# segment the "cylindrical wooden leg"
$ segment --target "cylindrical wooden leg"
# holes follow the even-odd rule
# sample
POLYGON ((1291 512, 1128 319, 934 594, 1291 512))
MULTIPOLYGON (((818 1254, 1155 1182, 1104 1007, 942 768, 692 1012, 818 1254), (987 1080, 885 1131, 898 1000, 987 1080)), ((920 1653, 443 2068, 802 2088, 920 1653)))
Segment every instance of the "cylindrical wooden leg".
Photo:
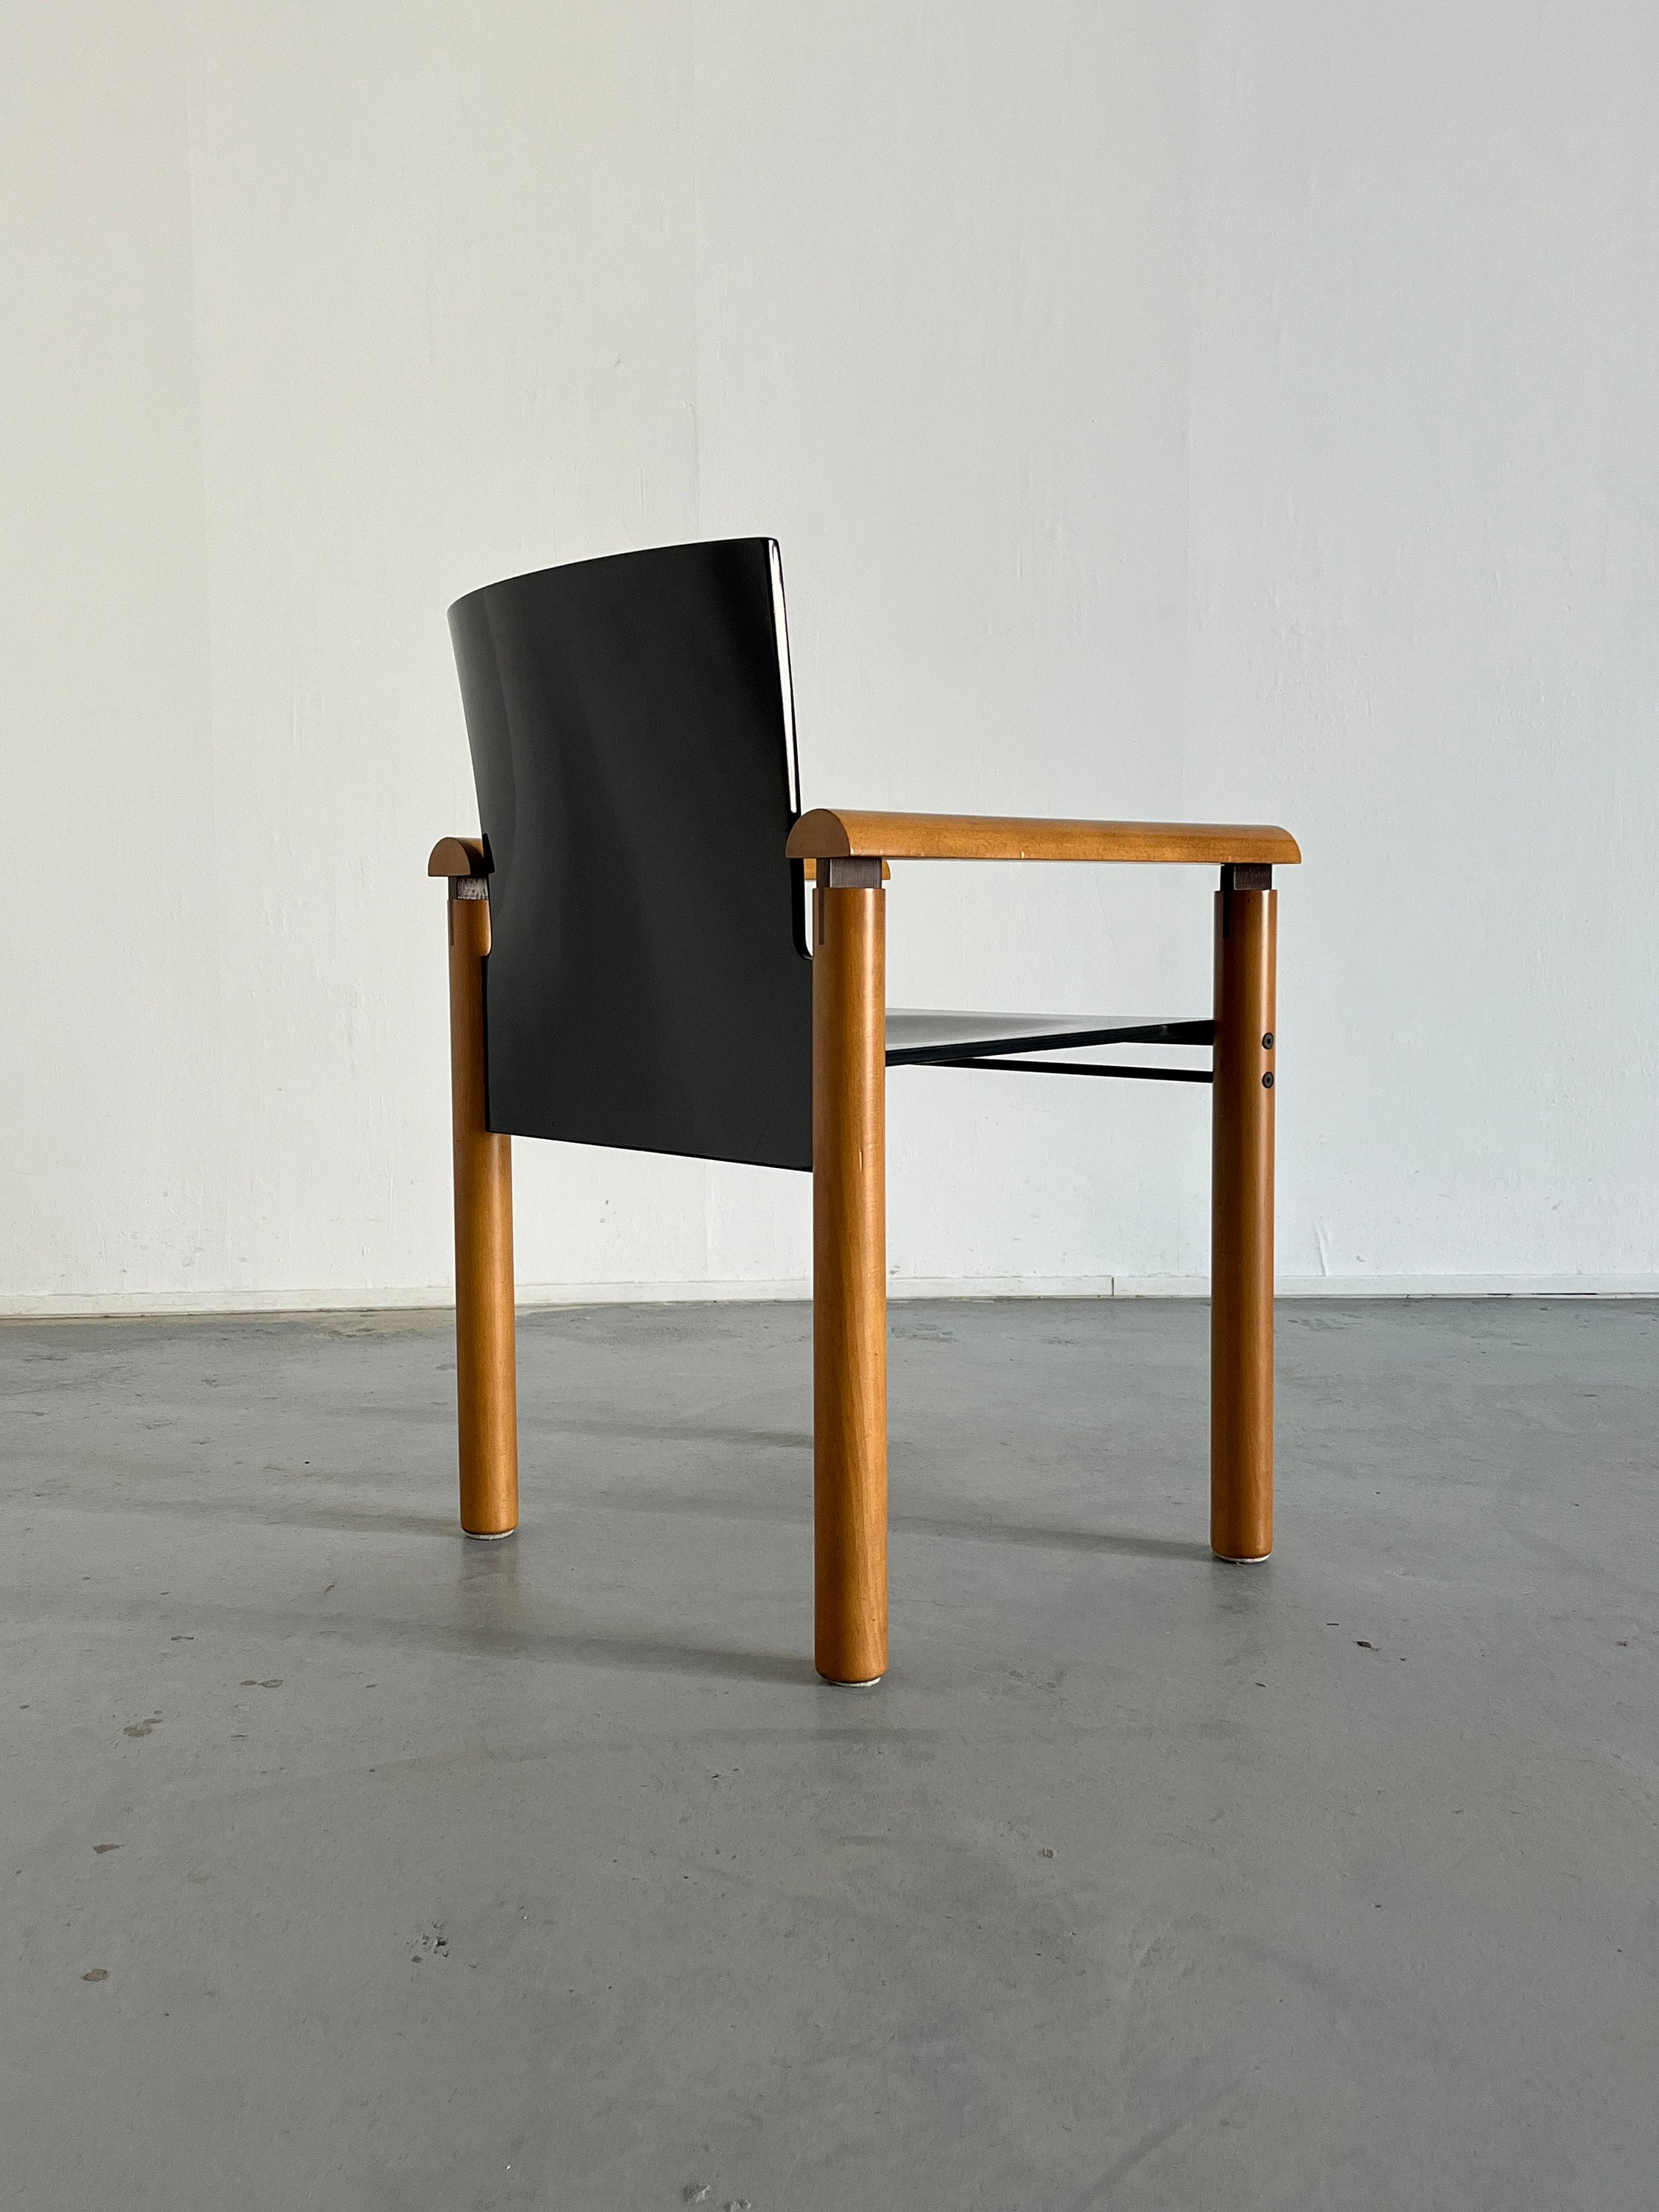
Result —
POLYGON ((1267 868, 1224 869, 1216 910, 1212 1158, 1211 1547, 1222 1559, 1263 1560, 1273 1547, 1274 1085, 1276 901, 1267 868))
POLYGON ((448 905, 460 1520, 467 1535, 503 1537, 518 1526, 518 1493, 511 1139, 486 1128, 483 962, 489 948, 489 912, 483 876, 453 879, 448 905))
POLYGON ((884 1129, 884 900, 878 860, 820 860, 815 911, 813 973, 813 1071, 815 1661, 818 1674, 834 1683, 866 1684, 880 1679, 887 1663, 886 1358, 884 1129))

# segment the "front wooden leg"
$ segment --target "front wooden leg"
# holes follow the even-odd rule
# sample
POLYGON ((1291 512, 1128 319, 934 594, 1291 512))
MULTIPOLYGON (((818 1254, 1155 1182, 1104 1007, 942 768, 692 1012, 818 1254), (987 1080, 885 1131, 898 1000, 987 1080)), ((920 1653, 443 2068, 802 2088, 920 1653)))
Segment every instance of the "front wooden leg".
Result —
POLYGON ((887 1668, 886 1346, 884 1134, 884 903, 880 860, 821 860, 814 906, 813 1010, 813 1256, 815 1663, 821 1676, 836 1684, 872 1684, 887 1668))
POLYGON ((1224 868, 1216 908, 1212 1153, 1212 1547, 1218 1557, 1231 1561, 1265 1560, 1273 1549, 1274 1091, 1276 903, 1269 867, 1237 866, 1224 868))
POLYGON ((466 1535, 498 1538, 513 1533, 518 1522, 514 1282, 510 1136, 490 1133, 486 1122, 483 963, 490 944, 487 878, 478 875, 451 879, 448 908, 460 1521, 466 1535))

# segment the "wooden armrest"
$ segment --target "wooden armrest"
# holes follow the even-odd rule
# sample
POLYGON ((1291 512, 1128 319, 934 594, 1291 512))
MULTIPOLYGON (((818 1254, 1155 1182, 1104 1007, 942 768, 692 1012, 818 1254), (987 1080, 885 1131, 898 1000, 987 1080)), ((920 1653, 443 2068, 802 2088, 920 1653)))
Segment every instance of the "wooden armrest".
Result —
POLYGON ((1299 847, 1285 830, 1272 826, 1096 822, 870 812, 816 809, 798 819, 786 847, 790 858, 879 857, 896 860, 1016 860, 1137 862, 1292 864, 1301 860, 1299 847))
POLYGON ((441 839, 434 848, 428 860, 428 877, 453 878, 484 875, 490 870, 482 840, 453 836, 441 839))

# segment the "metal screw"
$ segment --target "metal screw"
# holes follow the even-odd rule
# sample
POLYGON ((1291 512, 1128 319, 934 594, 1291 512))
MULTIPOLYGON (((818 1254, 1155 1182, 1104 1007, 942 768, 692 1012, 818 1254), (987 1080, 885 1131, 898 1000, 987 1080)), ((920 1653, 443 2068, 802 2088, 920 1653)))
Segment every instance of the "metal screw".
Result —
POLYGON ((1272 1030, 1263 1034, 1261 1041, 1262 1048, 1270 1050, 1273 1048, 1274 1043, 1274 1036, 1272 1030))
POLYGON ((1262 1076, 1262 1086, 1268 1089, 1273 1088, 1274 1080, 1273 1074, 1270 1072, 1262 1076))

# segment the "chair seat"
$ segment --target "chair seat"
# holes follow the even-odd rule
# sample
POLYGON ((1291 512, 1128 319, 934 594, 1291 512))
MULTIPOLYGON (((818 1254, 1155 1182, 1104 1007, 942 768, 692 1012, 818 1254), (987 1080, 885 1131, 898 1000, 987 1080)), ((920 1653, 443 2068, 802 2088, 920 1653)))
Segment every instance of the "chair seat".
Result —
POLYGON ((1020 1013, 889 1008, 886 1012, 886 1060, 889 1066, 957 1060, 965 1056, 1119 1044, 1212 1046, 1215 1029, 1212 1019, 1110 1016, 1042 1016, 1020 1013))

